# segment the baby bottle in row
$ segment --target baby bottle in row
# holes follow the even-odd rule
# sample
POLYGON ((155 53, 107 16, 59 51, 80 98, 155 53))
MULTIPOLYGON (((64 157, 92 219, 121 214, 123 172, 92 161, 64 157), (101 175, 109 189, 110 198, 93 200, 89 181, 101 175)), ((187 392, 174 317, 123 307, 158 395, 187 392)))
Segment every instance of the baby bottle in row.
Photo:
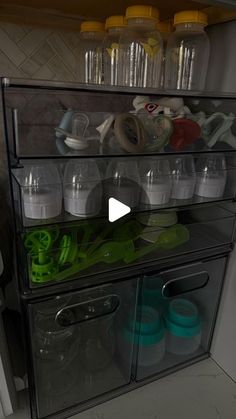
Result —
POLYGON ((33 219, 43 219, 52 218, 60 215, 62 207, 62 197, 61 178, 56 165, 48 163, 31 166, 33 165, 25 164, 24 170, 20 176, 20 181, 22 189, 22 195, 25 217, 33 219))
POLYGON ((96 215, 101 211, 103 200, 107 201, 112 197, 132 208, 136 208, 140 205, 156 206, 167 204, 172 200, 190 200, 195 195, 203 198, 216 199, 223 196, 226 184, 227 176, 226 163, 224 155, 217 153, 198 158, 195 166, 193 157, 189 155, 168 158, 158 157, 144 158, 139 162, 133 159, 124 159, 120 158, 112 159, 109 164, 91 159, 72 159, 65 166, 63 179, 56 165, 49 162, 32 165, 26 164, 24 169, 20 169, 19 181, 21 186, 24 211, 25 217, 33 219, 49 219, 60 215, 62 210, 62 199, 64 195, 64 205, 65 211, 75 216, 84 217, 91 217, 96 215))

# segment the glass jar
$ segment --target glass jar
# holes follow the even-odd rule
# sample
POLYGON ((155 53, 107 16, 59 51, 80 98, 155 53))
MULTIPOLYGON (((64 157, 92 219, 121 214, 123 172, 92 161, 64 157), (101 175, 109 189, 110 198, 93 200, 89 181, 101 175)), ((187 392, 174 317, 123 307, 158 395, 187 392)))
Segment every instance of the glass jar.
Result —
POLYGON ((141 162, 140 166, 141 188, 142 186, 141 200, 140 198, 142 204, 153 206, 160 205, 168 203, 171 197, 172 184, 172 180, 169 162, 167 159, 153 157, 149 159, 145 159, 141 162))
POLYGON ((167 47, 165 73, 165 89, 189 90, 200 91, 204 89, 208 66, 210 46, 208 37, 205 31, 208 22, 206 13, 198 11, 185 11, 175 14, 174 19, 175 32, 169 37, 167 47))
POLYGON ((107 34, 105 38, 102 46, 104 53, 104 85, 118 85, 118 73, 120 56, 119 53, 119 43, 120 37, 126 25, 125 21, 125 17, 121 15, 115 15, 107 18, 106 20, 105 27, 107 31, 107 34))
POLYGON ((192 156, 180 156, 170 160, 171 169, 172 175, 173 186, 172 187, 172 193, 171 195, 172 199, 190 199, 193 197, 196 181, 196 177, 195 170, 194 161, 192 156))
POLYGON ((29 164, 26 164, 21 175, 20 183, 21 183, 22 194, 25 217, 32 219, 49 219, 60 215, 62 204, 62 191, 61 178, 58 170, 55 164, 45 162, 41 163, 33 165, 29 164))
POLYGON ((105 35, 105 28, 103 22, 93 21, 86 21, 82 22, 80 30, 81 36, 81 42, 77 52, 77 67, 76 65, 77 80, 82 83, 92 83, 99 84, 103 83, 104 75, 103 51, 101 45, 105 35))
POLYGON ((65 210, 74 216, 87 217, 93 216, 99 213, 101 209, 102 190, 100 174, 96 162, 92 159, 76 159, 68 162, 65 169, 63 185, 64 191, 64 200, 65 210))
POLYGON ((163 44, 162 39, 159 33, 156 29, 156 24, 159 19, 159 11, 154 7, 141 5, 139 6, 131 6, 126 9, 126 14, 127 26, 122 33, 119 46, 120 50, 120 56, 118 80, 119 85, 134 87, 160 87, 160 79, 163 51, 163 44))

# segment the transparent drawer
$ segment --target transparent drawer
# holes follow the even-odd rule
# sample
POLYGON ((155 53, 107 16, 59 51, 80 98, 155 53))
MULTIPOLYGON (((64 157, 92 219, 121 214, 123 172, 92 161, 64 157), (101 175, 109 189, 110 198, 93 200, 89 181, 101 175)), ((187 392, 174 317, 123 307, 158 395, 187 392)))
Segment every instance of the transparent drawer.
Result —
POLYGON ((217 205, 195 209, 172 211, 158 211, 150 215, 148 212, 128 216, 113 223, 103 219, 56 225, 45 228, 27 229, 25 233, 21 236, 19 249, 21 250, 20 256, 22 277, 26 280, 26 286, 34 287, 51 285, 70 280, 128 268, 132 266, 141 266, 154 261, 163 261, 168 258, 175 257, 224 246, 229 250, 233 239, 235 214, 217 205))
POLYGON ((236 190, 236 165, 232 166, 232 159, 222 153, 207 154, 201 155, 187 155, 181 154, 177 156, 136 158, 73 159, 66 162, 42 160, 38 161, 22 161, 22 166, 12 171, 15 210, 19 231, 24 227, 39 226, 61 223, 74 220, 89 219, 97 217, 108 217, 110 198, 114 198, 127 206, 135 213, 160 209, 176 208, 209 203, 234 200, 236 190))
POLYGON ((187 152, 235 150, 235 124, 236 104, 235 99, 226 97, 219 100, 201 97, 155 97, 152 93, 148 98, 146 89, 141 91, 137 97, 133 90, 125 93, 121 91, 105 92, 106 86, 101 86, 98 92, 73 90, 73 85, 71 89, 45 89, 23 87, 3 89, 7 111, 6 135, 12 160, 20 158, 28 158, 90 156, 105 156, 166 153, 187 152))
POLYGON ((155 271, 145 276, 143 280, 142 297, 137 311, 138 316, 133 324, 129 318, 125 322, 123 329, 123 344, 125 348, 132 338, 129 327, 131 323, 135 330, 135 335, 134 339, 136 355, 136 377, 138 381, 150 376, 162 373, 208 352, 214 326, 225 270, 226 258, 220 258, 185 266, 162 272, 155 271))
POLYGON ((136 306, 138 279, 130 279, 125 282, 85 290, 54 297, 28 305, 29 315, 32 358, 32 380, 35 388, 37 417, 43 418, 75 405, 82 403, 128 384, 131 379, 131 372, 133 348, 132 342, 125 348, 125 355, 118 339, 121 326, 128 311, 134 322, 136 306))

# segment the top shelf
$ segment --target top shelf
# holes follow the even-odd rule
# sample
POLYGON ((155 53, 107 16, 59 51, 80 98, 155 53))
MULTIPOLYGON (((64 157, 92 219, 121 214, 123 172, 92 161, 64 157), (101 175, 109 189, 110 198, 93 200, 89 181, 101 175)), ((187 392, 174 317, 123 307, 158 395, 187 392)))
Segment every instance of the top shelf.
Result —
POLYGON ((72 91, 109 93, 127 95, 164 96, 169 96, 193 98, 220 99, 236 99, 236 93, 211 91, 193 91, 173 90, 169 90, 149 88, 126 87, 120 86, 111 86, 91 84, 83 84, 72 82, 49 81, 45 80, 36 80, 20 78, 9 78, 5 77, 1 79, 1 83, 4 89, 34 89, 39 90, 72 91))

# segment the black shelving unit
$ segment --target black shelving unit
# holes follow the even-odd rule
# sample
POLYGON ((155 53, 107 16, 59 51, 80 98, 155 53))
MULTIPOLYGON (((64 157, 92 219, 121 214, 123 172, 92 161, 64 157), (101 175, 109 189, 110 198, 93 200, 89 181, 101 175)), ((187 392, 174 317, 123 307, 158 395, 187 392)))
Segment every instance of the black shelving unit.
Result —
MULTIPOLYGON (((215 110, 214 100, 218 101, 217 112, 236 112, 236 96, 228 94, 193 92, 189 93, 79 85, 71 83, 46 82, 4 78, 1 83, 3 111, 11 187, 17 249, 19 294, 22 302, 22 316, 24 320, 32 412, 33 418, 64 418, 93 405, 144 384, 175 370, 208 356, 212 336, 223 284, 227 259, 233 245, 235 218, 235 200, 236 182, 234 162, 236 151, 221 144, 220 148, 210 149, 206 146, 177 152, 166 150, 156 153, 145 152, 133 155, 122 151, 114 153, 107 147, 97 147, 68 155, 56 142, 55 130, 67 108, 93 114, 128 112, 132 107, 132 102, 136 94, 155 97, 181 96, 192 111, 197 113, 201 108, 210 116, 215 110), (195 160, 213 153, 224 153, 227 163, 228 180, 224 194, 219 198, 195 198, 185 201, 171 200, 165 205, 153 207, 143 206, 134 208, 130 215, 112 225, 107 221, 107 205, 103 205, 101 212, 94 218, 80 219, 67 213, 63 208, 58 218, 35 220, 26 217, 24 211, 24 187, 21 181, 21 175, 25 165, 52 160, 62 169, 68 160, 92 158, 104 162, 117 158, 140 160, 158 155, 170 159, 176 156, 192 155, 195 160), (152 247, 145 235, 145 228, 140 221, 140 217, 157 215, 164 211, 175 213, 181 230, 174 230, 179 242, 173 246, 152 247), (185 299, 198 318, 191 336, 182 336, 182 344, 173 342, 173 336, 168 328, 168 315, 172 301, 185 299), (42 256, 49 267, 40 278, 38 272, 34 273, 35 260, 42 256), (191 345, 181 354, 172 352, 174 348, 184 347, 187 337, 193 337, 187 342, 191 345), (123 238, 128 224, 131 237, 123 238), (62 245, 63 240, 71 239, 72 243, 62 245), (140 230, 132 230, 131 226, 141 226, 140 230), (146 324, 143 319, 144 313, 147 317, 146 324), (116 247, 111 251, 111 242, 116 247)), ((155 233, 160 227, 152 226, 155 233)), ((163 225, 162 232, 168 230, 163 225)))

